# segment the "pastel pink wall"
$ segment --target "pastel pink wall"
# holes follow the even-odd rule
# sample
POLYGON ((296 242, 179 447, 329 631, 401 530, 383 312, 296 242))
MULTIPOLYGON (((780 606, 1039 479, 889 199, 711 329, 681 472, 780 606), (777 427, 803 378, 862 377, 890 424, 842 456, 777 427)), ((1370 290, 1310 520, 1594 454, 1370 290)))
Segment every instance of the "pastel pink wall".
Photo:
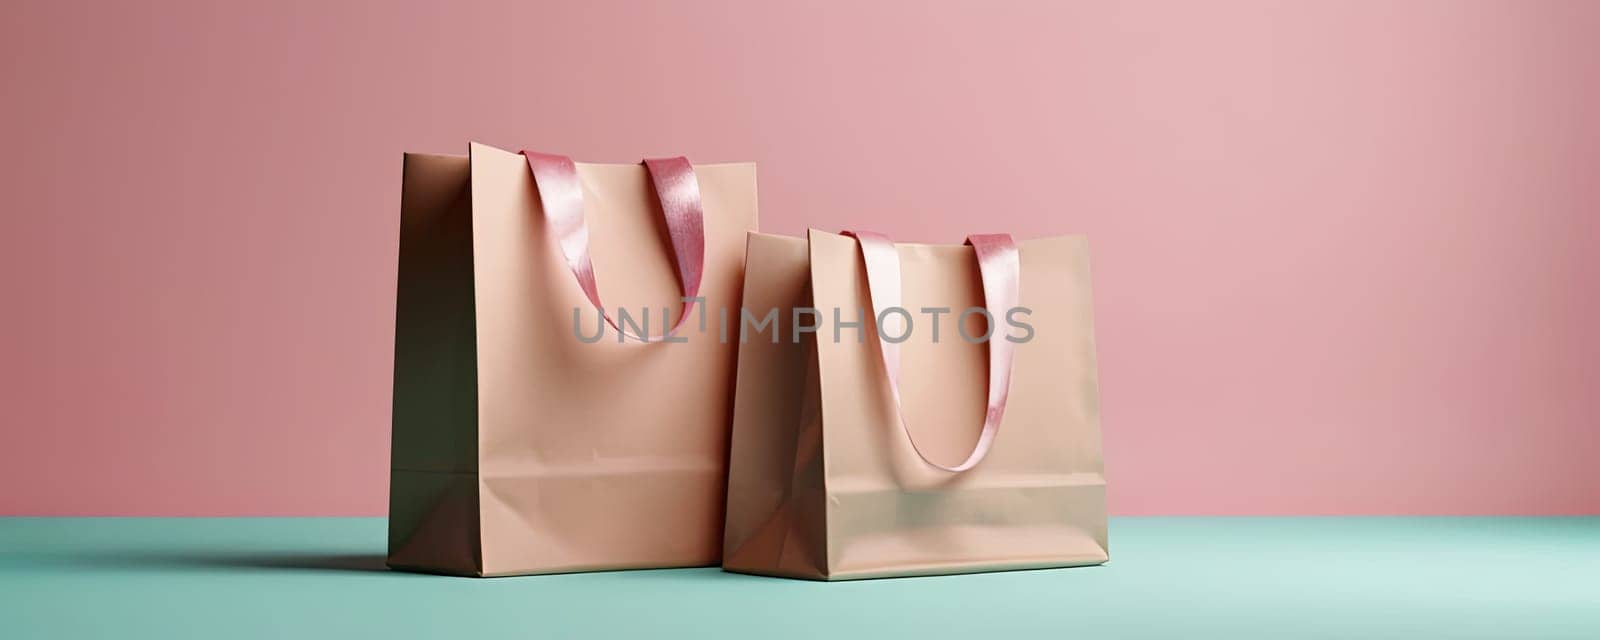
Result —
POLYGON ((1119 514, 1600 513, 1600 38, 1600 3, 1499 1, 1317 2, 750 2, 144 3, 11 0, 0 11, 3 75, 0 261, 0 514, 383 514, 401 152, 463 152, 468 140, 554 150, 601 162, 683 152, 696 160, 757 160, 767 230, 872 226, 906 240, 955 241, 968 231, 1089 234, 1093 246, 1112 509, 1119 514))

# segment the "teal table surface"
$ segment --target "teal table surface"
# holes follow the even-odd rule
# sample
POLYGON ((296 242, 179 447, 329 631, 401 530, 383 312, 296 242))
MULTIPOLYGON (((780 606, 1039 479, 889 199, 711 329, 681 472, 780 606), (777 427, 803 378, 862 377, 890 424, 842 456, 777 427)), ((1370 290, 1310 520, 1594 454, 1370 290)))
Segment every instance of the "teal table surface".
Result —
POLYGON ((1600 638, 1600 517, 1562 518, 1120 518, 1111 523, 1112 562, 1100 567, 827 583, 736 575, 709 568, 477 579, 398 573, 383 568, 385 521, 368 518, 153 519, 149 518, 0 518, 0 638, 342 637, 541 638, 675 637, 832 638, 1600 638))

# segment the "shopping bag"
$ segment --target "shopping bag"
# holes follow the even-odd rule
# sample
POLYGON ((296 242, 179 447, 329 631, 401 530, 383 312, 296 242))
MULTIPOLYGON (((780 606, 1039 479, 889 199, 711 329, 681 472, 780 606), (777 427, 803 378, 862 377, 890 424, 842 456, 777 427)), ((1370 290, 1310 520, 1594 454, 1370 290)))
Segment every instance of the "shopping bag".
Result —
POLYGON ((467 156, 405 155, 398 278, 388 564, 397 569, 480 576, 629 568, 713 565, 720 559, 726 456, 737 341, 724 341, 701 320, 707 312, 738 307, 746 234, 758 227, 754 164, 691 165, 681 158, 626 165, 578 164, 557 156, 512 153, 473 143, 467 156))
POLYGON ((828 580, 1090 565, 1109 559, 1087 245, 1083 237, 1062 236, 1015 243, 1007 236, 973 236, 966 246, 894 244, 878 234, 839 235, 812 230, 806 239, 751 233, 747 254, 723 561, 729 571, 828 580))

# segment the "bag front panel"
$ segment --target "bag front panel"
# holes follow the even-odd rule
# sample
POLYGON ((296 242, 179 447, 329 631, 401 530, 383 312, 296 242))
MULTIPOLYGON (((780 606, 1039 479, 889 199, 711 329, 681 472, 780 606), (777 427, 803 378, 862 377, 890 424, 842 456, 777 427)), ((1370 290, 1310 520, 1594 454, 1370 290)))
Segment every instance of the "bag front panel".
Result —
MULTIPOLYGON (((845 321, 854 321, 856 309, 871 309, 859 247, 852 238, 814 231, 810 235, 813 297, 824 318, 817 337, 826 464, 829 579, 837 579, 1092 564, 1106 560, 1104 486, 1101 463, 1086 253, 1081 238, 1054 238, 1021 243, 1021 305, 1033 311, 1020 319, 1034 326, 1033 338, 1018 345, 1008 408, 988 457, 973 470, 948 473, 924 463, 901 429, 875 340, 876 326, 867 311, 867 340, 858 343, 846 327, 834 341, 834 307, 845 321)), ((954 329, 960 311, 983 303, 973 250, 955 246, 900 245, 904 308, 913 313, 911 336, 902 344, 902 399, 910 432, 929 457, 949 465, 959 461, 972 448, 984 418, 988 347, 964 341, 954 329), (936 343, 925 307, 949 307, 936 343)), ((981 316, 968 317, 969 336, 983 334, 981 316)), ((1022 337, 1001 318, 995 329, 1022 337)))
MULTIPOLYGON (((720 556, 727 439, 736 346, 717 339, 717 308, 738 309, 745 236, 756 224, 754 165, 706 165, 695 168, 705 210, 706 258, 701 294, 706 300, 708 332, 702 334, 693 318, 681 333, 687 343, 619 344, 610 328, 597 343, 578 339, 595 334, 598 318, 545 227, 542 210, 526 162, 518 155, 475 144, 471 149, 473 228, 478 343, 480 500, 486 575, 715 564, 720 556)), ((636 321, 648 307, 650 336, 663 333, 663 316, 674 320, 681 306, 678 283, 655 196, 643 166, 579 164, 594 269, 604 303, 614 314, 618 306, 629 307, 636 321)))

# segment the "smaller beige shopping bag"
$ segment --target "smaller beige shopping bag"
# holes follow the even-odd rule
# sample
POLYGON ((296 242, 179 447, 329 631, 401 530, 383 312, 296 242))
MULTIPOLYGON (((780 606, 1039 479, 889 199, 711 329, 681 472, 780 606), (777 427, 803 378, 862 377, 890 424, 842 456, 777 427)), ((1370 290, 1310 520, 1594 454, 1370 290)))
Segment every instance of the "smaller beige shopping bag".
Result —
POLYGON ((751 233, 747 249, 723 562, 729 571, 829 580, 1091 565, 1108 560, 1105 499, 1087 244, 1081 236, 1062 236, 1014 243, 1007 235, 973 236, 965 246, 895 244, 876 234, 840 235, 812 230, 806 239, 751 233))

